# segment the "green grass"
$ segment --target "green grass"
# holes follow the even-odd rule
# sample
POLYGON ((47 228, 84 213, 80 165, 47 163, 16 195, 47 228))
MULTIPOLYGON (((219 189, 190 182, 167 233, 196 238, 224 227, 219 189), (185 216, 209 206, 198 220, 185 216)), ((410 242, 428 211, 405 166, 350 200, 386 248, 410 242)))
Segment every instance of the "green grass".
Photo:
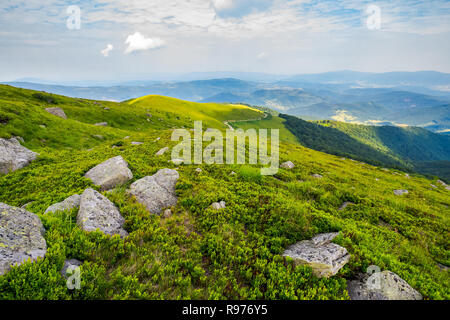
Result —
MULTIPOLYGON (((8 123, 0 125, 0 136, 23 135, 28 147, 40 153, 40 157, 28 167, 0 177, 0 201, 17 207, 33 201, 27 208, 38 215, 45 225, 48 250, 45 259, 15 267, 0 279, 0 299, 348 299, 345 280, 373 265, 396 272, 427 299, 450 299, 450 275, 436 264, 450 265, 449 242, 449 192, 432 180, 414 174, 409 179, 400 171, 385 171, 377 167, 346 160, 282 140, 280 151, 280 161, 292 160, 296 166, 293 170, 280 169, 276 177, 258 175, 258 165, 201 165, 202 174, 195 173, 196 165, 179 165, 180 180, 177 185, 178 205, 173 208, 173 216, 166 219, 148 213, 143 206, 128 197, 125 186, 103 194, 116 204, 126 220, 125 227, 130 234, 129 238, 109 237, 97 232, 86 233, 75 224, 77 211, 43 214, 48 206, 93 185, 83 175, 93 166, 113 156, 123 155, 134 175, 133 181, 154 173, 159 169, 176 167, 168 162, 170 154, 155 158, 154 153, 164 146, 174 146, 170 139, 172 125, 193 126, 189 119, 202 118, 221 129, 230 116, 254 116, 251 110, 234 110, 235 106, 213 105, 225 113, 217 121, 207 106, 156 97, 137 103, 98 102, 110 108, 109 112, 91 101, 54 96, 58 104, 50 106, 61 106, 70 119, 65 120, 49 115, 43 110, 49 102, 31 100, 32 91, 0 86, 0 115, 9 117, 8 123), (319 232, 342 231, 336 242, 345 247, 351 255, 349 263, 335 276, 328 279, 316 278, 309 267, 293 265, 292 261, 281 256, 284 248, 297 241, 310 238, 319 232), (66 258, 74 258, 84 261, 81 271, 81 290, 69 291, 59 273, 66 258), (225 210, 215 211, 210 208, 211 202, 226 201, 225 210), (393 189, 409 189, 409 195, 399 197, 393 194, 393 189), (111 127, 96 127, 91 124, 100 121, 111 123, 111 127), (339 207, 346 200, 355 204, 339 212, 339 207), (100 141, 90 136, 96 133, 103 134, 106 139, 100 141), (146 120, 147 108, 152 114, 152 123, 146 120), (144 145, 132 146, 130 141, 143 141, 144 145), (39 126, 45 120, 48 127, 42 132, 39 126), (323 179, 311 178, 314 173, 323 174, 323 179)), ((273 117, 265 121, 275 128, 281 123, 273 117)))

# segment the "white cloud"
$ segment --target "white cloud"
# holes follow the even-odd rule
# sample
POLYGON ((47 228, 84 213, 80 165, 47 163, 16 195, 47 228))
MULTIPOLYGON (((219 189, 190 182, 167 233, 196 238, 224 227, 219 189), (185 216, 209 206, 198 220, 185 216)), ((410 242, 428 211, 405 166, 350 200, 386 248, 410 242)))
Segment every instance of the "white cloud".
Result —
POLYGON ((110 52, 114 49, 113 45, 109 44, 108 44, 106 48, 101 51, 101 53, 104 57, 108 57, 110 52))
POLYGON ((257 57, 259 59, 263 59, 268 55, 264 52, 262 52, 258 54, 257 57))
POLYGON ((219 11, 229 9, 233 6, 233 0, 213 0, 211 1, 214 8, 219 11))
POLYGON ((159 38, 147 38, 140 33, 139 32, 135 32, 134 34, 128 36, 125 42, 128 46, 124 53, 128 54, 131 53, 135 51, 140 51, 144 50, 155 49, 161 47, 165 44, 165 42, 159 38))

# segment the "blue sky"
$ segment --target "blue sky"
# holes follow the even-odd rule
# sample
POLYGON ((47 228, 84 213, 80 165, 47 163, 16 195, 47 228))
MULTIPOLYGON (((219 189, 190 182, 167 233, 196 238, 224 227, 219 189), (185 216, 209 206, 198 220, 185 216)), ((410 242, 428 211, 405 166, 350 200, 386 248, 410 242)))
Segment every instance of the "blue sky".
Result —
POLYGON ((101 0, 91 1, 37 0, 15 1, 1 0, 0 5, 0 82, 26 77, 35 77, 60 81, 75 80, 115 80, 150 79, 158 73, 184 73, 196 71, 239 71, 283 74, 312 73, 347 69, 372 72, 430 70, 450 72, 450 1, 416 1, 412 0, 382 1, 362 1, 358 0, 336 1, 280 0, 101 0), (68 29, 66 23, 69 16, 66 9, 72 5, 80 7, 80 29, 68 29), (379 16, 365 10, 375 7, 379 9, 379 16))

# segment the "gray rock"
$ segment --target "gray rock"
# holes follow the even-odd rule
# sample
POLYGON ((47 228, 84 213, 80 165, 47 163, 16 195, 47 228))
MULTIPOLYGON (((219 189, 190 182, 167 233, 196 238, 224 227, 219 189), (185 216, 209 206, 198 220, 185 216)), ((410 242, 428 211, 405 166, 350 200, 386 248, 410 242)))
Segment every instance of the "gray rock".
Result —
POLYGON ((225 208, 226 206, 226 205, 225 201, 221 201, 219 202, 215 202, 211 204, 211 208, 215 210, 220 210, 225 208))
POLYGON ((402 195, 410 193, 407 191, 409 190, 394 190, 394 194, 397 195, 401 196, 402 195))
POLYGON ((165 218, 168 218, 172 216, 172 212, 171 209, 166 209, 163 214, 164 219, 165 218))
POLYGON ((106 122, 99 122, 101 123, 96 123, 93 125, 98 126, 108 126, 108 123, 106 122))
POLYGON ((443 181, 439 179, 438 178, 437 183, 438 183, 442 185, 443 186, 447 186, 447 184, 443 181))
POLYGON ((354 204, 353 202, 349 202, 347 201, 345 202, 340 206, 338 210, 340 211, 345 209, 348 205, 354 205, 354 204))
POLYGON ((319 174, 312 174, 311 176, 315 178, 321 179, 322 177, 323 179, 323 176, 319 174))
POLYGON ((172 159, 168 161, 171 162, 176 165, 180 165, 184 163, 184 159, 172 159))
POLYGON ((67 117, 64 111, 60 108, 56 107, 51 107, 53 108, 46 108, 45 110, 49 113, 53 115, 57 116, 64 119, 67 119, 67 117))
POLYGON ((349 261, 350 257, 345 248, 330 242, 340 233, 327 233, 323 234, 320 234, 309 240, 302 241, 290 246, 284 251, 283 256, 287 256, 293 259, 296 264, 302 264, 310 266, 313 270, 314 274, 319 277, 329 277, 334 275, 349 261))
POLYGON ((100 135, 94 135, 92 136, 98 139, 103 140, 104 138, 104 136, 100 135))
POLYGON ((202 169, 200 168, 196 168, 195 171, 197 173, 201 173, 202 171, 202 169))
POLYGON ((68 278, 68 275, 72 273, 74 268, 81 266, 83 263, 80 261, 76 259, 68 259, 70 260, 65 260, 64 265, 61 271, 62 276, 66 278, 68 278))
POLYGON ((429 185, 433 188, 437 188, 437 186, 433 184, 431 184, 429 185))
POLYGON ((142 142, 134 142, 134 141, 130 143, 133 145, 141 145, 144 143, 142 142))
POLYGON ((160 214, 163 209, 177 204, 177 198, 175 192, 175 186, 179 178, 179 173, 175 170, 165 168, 160 170, 152 176, 147 176, 134 182, 130 187, 129 193, 136 198, 137 201, 145 206, 149 212, 156 214, 160 214))
POLYGON ((76 194, 67 198, 63 201, 58 203, 56 203, 48 207, 44 213, 45 214, 52 212, 62 211, 71 210, 75 208, 78 208, 80 204, 81 196, 77 194, 76 194))
POLYGON ((283 168, 287 169, 291 169, 295 167, 294 163, 291 162, 291 161, 287 161, 283 163, 280 166, 283 168))
POLYGON ((446 186, 445 189, 450 191, 450 186, 446 186))
POLYGON ((0 174, 8 174, 8 173, 28 166, 31 162, 37 158, 38 154, 22 146, 19 141, 15 138, 8 139, 4 139, 0 138, 0 174))
POLYGON ((85 190, 81 196, 80 207, 77 217, 77 223, 84 231, 94 231, 98 229, 105 234, 110 235, 119 235, 123 238, 129 234, 123 229, 124 220, 116 206, 104 196, 98 192, 90 188, 85 190))
POLYGON ((396 274, 390 271, 382 271, 384 272, 375 273, 371 275, 359 275, 357 280, 350 280, 347 284, 347 288, 351 300, 422 300, 422 295, 414 289, 405 281, 396 274))
POLYGON ((47 249, 46 242, 43 236, 45 232, 44 228, 38 216, 23 209, 10 206, 0 202, 0 276, 5 273, 14 265, 19 265, 29 259, 34 261, 39 257, 44 257, 47 249))
POLYGON ((85 175, 85 177, 91 180, 94 185, 100 186, 102 190, 108 190, 112 189, 117 186, 125 183, 134 177, 131 171, 128 167, 128 163, 120 155, 109 159, 93 168, 88 171, 85 175))
POLYGON ((169 150, 169 148, 167 147, 165 147, 161 149, 154 155, 158 156, 161 156, 169 150))
POLYGON ((233 171, 229 174, 232 175, 236 175, 236 172, 233 171))

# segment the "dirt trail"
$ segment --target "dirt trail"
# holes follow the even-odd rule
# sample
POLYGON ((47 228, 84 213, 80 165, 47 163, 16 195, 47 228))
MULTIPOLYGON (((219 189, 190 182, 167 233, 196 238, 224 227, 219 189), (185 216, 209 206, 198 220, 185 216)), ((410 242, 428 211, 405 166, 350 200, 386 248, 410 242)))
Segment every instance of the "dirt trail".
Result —
POLYGON ((234 131, 234 129, 230 124, 230 123, 241 122, 257 121, 262 120, 266 118, 267 118, 268 114, 266 113, 264 113, 264 116, 260 118, 254 119, 235 120, 228 120, 223 122, 225 125, 229 127, 229 129, 234 131))

